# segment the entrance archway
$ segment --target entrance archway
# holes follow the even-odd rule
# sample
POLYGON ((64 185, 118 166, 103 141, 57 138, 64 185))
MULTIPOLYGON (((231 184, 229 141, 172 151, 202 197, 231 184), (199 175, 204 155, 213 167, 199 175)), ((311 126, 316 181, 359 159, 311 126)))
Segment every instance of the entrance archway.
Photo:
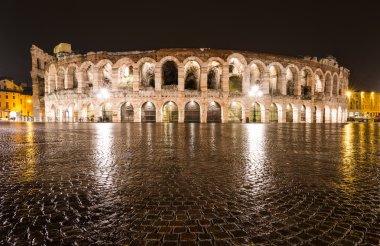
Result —
POLYGON ((272 103, 270 107, 269 114, 269 122, 278 122, 278 108, 276 104, 274 103, 272 103))
POLYGON ((220 123, 221 121, 221 109, 220 105, 216 102, 215 103, 214 101, 209 103, 207 111, 207 123, 220 123))
POLYGON ((200 123, 200 107, 198 103, 194 101, 190 101, 192 102, 188 102, 185 106, 185 119, 184 121, 189 123, 191 122, 200 123))
POLYGON ((121 122, 134 122, 134 110, 132 104, 129 102, 127 102, 123 104, 121 108, 121 122))
POLYGON ((241 123, 242 121, 242 107, 241 103, 237 102, 232 102, 229 108, 228 113, 228 122, 233 123, 241 123))
POLYGON ((145 102, 147 103, 144 103, 141 109, 141 122, 156 122, 156 109, 154 104, 150 102, 145 102))
POLYGON ((112 122, 112 105, 109 103, 105 103, 101 105, 101 116, 99 120, 102 122, 112 122))
POLYGON ((261 119, 261 107, 259 103, 254 103, 250 111, 249 120, 250 122, 254 122, 254 123, 258 122, 262 122, 261 119))
POLYGON ((288 104, 286 108, 286 122, 293 122, 293 108, 291 104, 288 104))
POLYGON ((162 109, 162 122, 178 122, 178 109, 177 104, 171 101, 165 103, 162 109))
POLYGON ((91 104, 90 103, 87 107, 87 115, 86 115, 88 123, 89 122, 93 122, 95 121, 94 110, 94 106, 91 104))
POLYGON ((306 122, 306 109, 305 105, 302 105, 300 112, 300 121, 302 122, 306 122))

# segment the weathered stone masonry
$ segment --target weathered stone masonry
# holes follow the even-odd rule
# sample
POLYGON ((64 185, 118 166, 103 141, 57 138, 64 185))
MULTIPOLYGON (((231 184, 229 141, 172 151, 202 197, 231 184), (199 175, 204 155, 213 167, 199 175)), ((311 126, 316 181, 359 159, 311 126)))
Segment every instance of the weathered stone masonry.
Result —
POLYGON ((255 122, 301 122, 334 123, 345 122, 347 117, 347 100, 344 95, 348 87, 349 70, 338 66, 334 58, 297 58, 257 53, 228 50, 193 49, 166 49, 154 51, 110 52, 90 52, 86 54, 68 54, 55 58, 33 45, 32 50, 32 74, 34 97, 34 113, 37 121, 82 122, 94 121, 133 122, 255 122))

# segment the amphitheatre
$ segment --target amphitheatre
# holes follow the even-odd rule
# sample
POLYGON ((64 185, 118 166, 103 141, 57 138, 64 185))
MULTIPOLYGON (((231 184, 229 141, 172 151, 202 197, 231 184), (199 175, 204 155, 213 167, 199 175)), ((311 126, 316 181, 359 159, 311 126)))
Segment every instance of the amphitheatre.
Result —
POLYGON ((349 70, 339 66, 335 58, 330 57, 319 59, 315 57, 292 57, 244 51, 203 49, 165 49, 150 51, 106 52, 102 51, 83 54, 72 53, 70 44, 61 44, 56 47, 54 56, 33 45, 31 49, 34 109, 36 121, 59 122, 181 122, 218 123, 238 122, 245 123, 291 122, 296 123, 341 123, 347 120, 347 100, 344 95, 348 88, 349 70))

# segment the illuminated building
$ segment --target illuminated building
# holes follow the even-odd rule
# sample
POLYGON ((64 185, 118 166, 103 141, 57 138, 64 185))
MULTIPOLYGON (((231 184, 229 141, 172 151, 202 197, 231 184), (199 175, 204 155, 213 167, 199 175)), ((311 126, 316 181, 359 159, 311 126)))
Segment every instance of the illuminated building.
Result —
POLYGON ((349 80, 349 70, 339 66, 334 57, 318 59, 309 57, 298 58, 242 51, 201 49, 165 49, 153 51, 109 52, 90 52, 86 54, 73 54, 70 44, 61 44, 54 49, 55 56, 50 55, 37 47, 32 45, 32 73, 36 120, 67 122, 109 121, 116 122, 230 122, 283 122, 336 123, 345 122, 347 118, 347 100, 345 96, 349 80))
POLYGON ((348 101, 348 117, 353 118, 366 119, 371 120, 380 115, 380 92, 357 91, 351 92, 351 91, 347 93, 348 101))
POLYGON ((6 78, 0 78, 0 120, 15 120, 24 121, 31 120, 33 116, 32 100, 32 96, 25 93, 23 86, 15 84, 13 80, 6 78))

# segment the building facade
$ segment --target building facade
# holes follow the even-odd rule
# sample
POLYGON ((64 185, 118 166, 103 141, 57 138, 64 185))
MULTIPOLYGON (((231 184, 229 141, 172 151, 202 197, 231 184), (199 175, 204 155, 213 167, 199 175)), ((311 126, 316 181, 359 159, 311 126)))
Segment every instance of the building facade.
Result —
POLYGON ((32 99, 32 95, 24 94, 24 88, 20 85, 15 84, 13 80, 5 78, 0 79, 0 120, 12 120, 25 121, 32 120, 33 116, 32 99))
POLYGON ((348 117, 352 120, 357 119, 361 119, 372 120, 379 116, 380 116, 380 93, 378 92, 355 91, 347 93, 348 99, 348 117))
POLYGON ((303 122, 330 123, 345 122, 347 118, 347 100, 345 96, 349 80, 349 70, 339 66, 333 57, 320 59, 308 57, 298 58, 257 53, 228 50, 193 49, 166 49, 154 51, 110 52, 90 52, 86 54, 72 54, 70 46, 66 45, 63 53, 56 46, 54 58, 34 45, 32 49, 32 75, 35 100, 34 107, 36 120, 58 122, 220 122, 303 122))

